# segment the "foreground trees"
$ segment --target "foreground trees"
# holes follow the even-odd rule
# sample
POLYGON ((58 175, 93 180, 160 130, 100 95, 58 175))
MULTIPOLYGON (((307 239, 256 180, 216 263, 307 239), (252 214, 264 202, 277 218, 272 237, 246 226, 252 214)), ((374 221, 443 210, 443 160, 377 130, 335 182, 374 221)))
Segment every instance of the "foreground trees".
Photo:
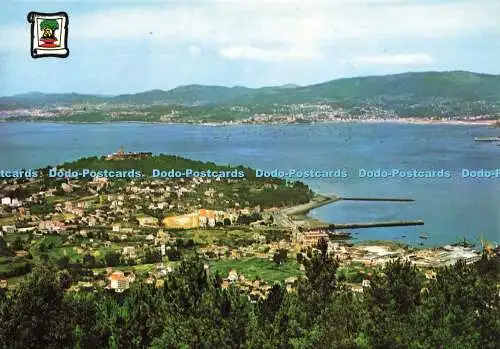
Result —
POLYGON ((236 348, 446 348, 496 348, 500 340, 499 298, 496 286, 499 280, 497 259, 484 259, 474 266, 461 263, 438 271, 436 280, 427 281, 412 264, 401 261, 389 263, 371 279, 371 286, 362 294, 355 293, 336 280, 337 260, 327 253, 325 245, 320 244, 318 249, 309 251, 305 258, 306 278, 298 281, 295 293, 288 293, 280 284, 274 285, 267 299, 252 303, 233 287, 226 290, 220 288, 221 278, 217 275, 208 275, 203 267, 203 261, 198 258, 184 261, 166 280, 163 289, 137 283, 123 294, 107 293, 66 292, 66 274, 46 265, 38 266, 18 289, 0 297, 0 348, 236 348))

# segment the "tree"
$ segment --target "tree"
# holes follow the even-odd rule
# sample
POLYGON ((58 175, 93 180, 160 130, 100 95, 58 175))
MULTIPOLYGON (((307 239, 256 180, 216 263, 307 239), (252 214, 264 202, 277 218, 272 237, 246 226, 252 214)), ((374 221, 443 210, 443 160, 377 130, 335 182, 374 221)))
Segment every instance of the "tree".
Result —
POLYGON ((321 238, 316 249, 309 249, 307 252, 307 258, 304 259, 304 264, 307 281, 302 280, 298 285, 298 294, 300 299, 308 308, 308 312, 315 314, 319 314, 336 290, 337 286, 336 273, 339 265, 338 261, 327 252, 327 241, 321 238))
POLYGON ((21 240, 20 236, 17 236, 15 240, 12 245, 12 248, 15 250, 23 250, 24 246, 22 239, 21 240))
POLYGON ((171 249, 166 250, 166 254, 168 258, 169 261, 178 261, 180 260, 182 256, 180 250, 173 248, 171 249))
POLYGON ((260 316, 264 323, 266 323, 274 321, 275 316, 281 307, 283 301, 285 296, 285 291, 280 284, 275 284, 272 288, 268 295, 268 296, 265 300, 261 300, 258 304, 258 308, 260 316))
POLYGON ((284 249, 279 249, 278 252, 277 250, 273 256, 273 261, 278 265, 280 265, 284 263, 287 259, 288 250, 284 249))
POLYGON ((421 291, 423 287, 423 276, 413 264, 409 261, 403 261, 399 259, 393 262, 388 262, 382 270, 382 273, 378 273, 373 276, 370 283, 370 287, 365 291, 365 300, 368 311, 368 323, 366 331, 369 341, 374 348, 407 348, 407 343, 415 341, 415 337, 418 337, 415 330, 415 321, 412 320, 416 313, 417 308, 421 303, 421 291))
POLYGON ((281 265, 283 262, 281 255, 279 252, 275 252, 273 256, 273 262, 278 265, 281 265))
POLYGON ((4 239, 0 235, 0 256, 5 257, 10 257, 14 255, 14 253, 8 248, 6 243, 4 239))
POLYGON ((104 258, 107 266, 116 266, 120 264, 120 259, 121 255, 119 252, 111 251, 106 252, 106 253, 104 258))
POLYGON ((484 260, 476 265, 468 265, 463 261, 459 261, 455 265, 443 268, 438 271, 436 278, 429 283, 428 290, 422 297, 421 306, 417 314, 416 323, 425 325, 416 327, 426 330, 417 332, 416 336, 422 341, 425 347, 461 348, 485 348, 490 349, 497 348, 500 341, 500 322, 498 316, 500 309, 500 300, 496 285, 499 281, 500 275, 480 274, 478 268, 489 270, 498 262, 497 257, 490 260, 484 260))
POLYGON ((301 264, 304 262, 304 258, 303 254, 299 252, 298 254, 297 252, 296 258, 298 263, 301 264))
POLYGON ((63 255, 62 257, 57 260, 57 264, 60 269, 68 269, 70 263, 70 259, 67 255, 63 255))
POLYGON ((12 297, 8 298, 2 305, 0 311, 0 346, 7 348, 46 348, 50 349, 70 347, 71 337, 71 329, 63 303, 63 291, 55 269, 46 265, 38 265, 22 284, 13 291, 12 297))
POLYGON ((92 268, 95 266, 96 262, 96 260, 94 256, 89 254, 85 254, 83 257, 83 267, 86 268, 92 268))
POLYGON ((157 249, 147 249, 145 253, 146 264, 147 263, 155 263, 160 262, 162 261, 162 257, 161 252, 157 249))
POLYGON ((59 24, 57 20, 53 19, 44 19, 40 24, 40 29, 43 31, 42 38, 52 39, 55 39, 55 31, 59 28, 59 24))

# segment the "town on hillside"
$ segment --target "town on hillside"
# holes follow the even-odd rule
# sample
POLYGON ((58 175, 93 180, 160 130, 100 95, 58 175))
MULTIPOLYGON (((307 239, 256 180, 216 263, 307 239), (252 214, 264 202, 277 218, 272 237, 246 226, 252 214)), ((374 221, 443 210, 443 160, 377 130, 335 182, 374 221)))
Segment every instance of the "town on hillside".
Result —
MULTIPOLYGON (((265 298, 274 283, 284 283, 288 291, 293 292, 296 279, 304 274, 307 251, 323 242, 327 242, 328 250, 341 262, 341 271, 354 292, 362 292, 364 287, 369 287, 372 270, 392 260, 402 257, 419 266, 428 278, 434 277, 434 268, 455 263, 459 258, 471 263, 480 259, 480 254, 468 246, 447 246, 436 249, 417 249, 396 243, 376 243, 353 244, 349 239, 350 233, 326 229, 313 220, 291 215, 294 207, 307 208, 308 204, 319 200, 306 186, 273 179, 189 178, 163 179, 147 178, 115 180, 104 177, 88 179, 49 178, 42 173, 40 177, 3 179, 0 183, 0 287, 13 288, 28 274, 37 260, 49 260, 72 273, 71 291, 105 289, 123 292, 134 282, 149 283, 161 288, 165 279, 185 257, 197 255, 205 259, 205 272, 221 275, 223 289, 233 284, 252 299, 265 298)), ((156 158, 149 153, 126 153, 121 149, 117 152, 102 158, 104 162, 119 162, 124 159, 144 162, 156 158)), ((500 252, 485 241, 485 246, 491 254, 500 252)))

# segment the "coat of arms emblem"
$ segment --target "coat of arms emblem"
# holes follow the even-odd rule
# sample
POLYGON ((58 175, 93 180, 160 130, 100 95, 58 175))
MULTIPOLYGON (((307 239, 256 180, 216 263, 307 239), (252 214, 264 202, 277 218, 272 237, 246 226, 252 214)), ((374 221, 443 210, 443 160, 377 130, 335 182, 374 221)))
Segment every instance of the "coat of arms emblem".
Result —
POLYGON ((31 55, 33 58, 48 57, 58 57, 63 58, 69 56, 69 50, 67 46, 68 36, 68 16, 66 12, 48 13, 30 12, 27 17, 28 20, 31 24, 31 55))

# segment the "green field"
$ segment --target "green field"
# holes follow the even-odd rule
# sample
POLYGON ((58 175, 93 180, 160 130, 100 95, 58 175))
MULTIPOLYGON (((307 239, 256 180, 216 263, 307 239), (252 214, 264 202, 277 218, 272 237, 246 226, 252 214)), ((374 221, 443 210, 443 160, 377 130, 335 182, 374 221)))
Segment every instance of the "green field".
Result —
POLYGON ((266 281, 272 283, 279 281, 283 281, 289 277, 296 277, 304 274, 299 269, 298 263, 294 260, 290 259, 284 264, 278 266, 274 262, 267 259, 257 258, 241 258, 243 259, 228 260, 212 261, 209 263, 214 272, 218 271, 222 277, 226 277, 230 269, 235 269, 239 275, 243 274, 246 279, 254 280, 258 278, 266 281))
POLYGON ((13 215, 9 216, 8 216, 0 218, 0 225, 13 225, 15 223, 16 219, 17 218, 13 215))
POLYGON ((232 230, 224 229, 196 229, 194 230, 188 230, 173 234, 176 238, 193 239, 196 244, 201 245, 208 245, 212 244, 221 245, 225 245, 231 247, 235 247, 250 244, 255 240, 253 238, 254 232, 252 232, 236 229, 232 230))

